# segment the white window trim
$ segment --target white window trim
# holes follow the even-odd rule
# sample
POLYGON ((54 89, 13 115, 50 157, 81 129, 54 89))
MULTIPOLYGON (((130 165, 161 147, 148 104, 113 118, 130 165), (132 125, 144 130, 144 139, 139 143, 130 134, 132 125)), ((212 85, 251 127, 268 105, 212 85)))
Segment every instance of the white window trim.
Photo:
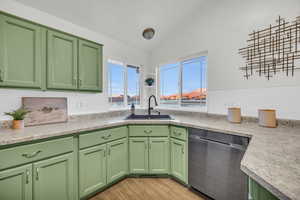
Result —
MULTIPOLYGON (((195 111, 195 109, 199 109, 196 111, 201 112, 207 112, 208 110, 208 101, 209 97, 208 90, 207 91, 206 105, 205 106, 193 107, 182 107, 180 101, 178 101, 178 105, 174 107, 170 107, 165 104, 161 104, 160 101, 160 72, 159 74, 160 68, 161 66, 177 63, 179 63, 180 67, 179 72, 180 70, 179 77, 179 88, 180 98, 181 100, 182 90, 182 63, 188 60, 193 59, 199 57, 206 56, 207 58, 207 64, 208 62, 208 53, 207 51, 203 51, 203 52, 196 53, 191 55, 175 59, 172 61, 159 64, 155 69, 156 78, 157 82, 156 87, 156 96, 158 97, 157 99, 159 106, 157 107, 162 109, 169 110, 179 110, 177 109, 184 111, 195 111)), ((206 84, 207 88, 206 89, 208 88, 208 76, 206 78, 206 84)), ((207 73, 206 71, 206 75, 208 75, 208 71, 207 73)))
POLYGON ((140 103, 139 105, 135 105, 137 109, 138 108, 142 107, 142 101, 143 103, 142 96, 142 89, 141 85, 142 75, 142 65, 127 64, 127 63, 112 59, 108 59, 107 62, 107 83, 108 99, 110 107, 110 110, 126 110, 131 106, 126 104, 128 104, 127 96, 128 88, 128 84, 127 80, 128 76, 128 65, 138 67, 139 69, 139 81, 138 79, 139 85, 139 89, 140 103), (112 106, 112 102, 109 101, 109 97, 110 98, 112 93, 110 83, 111 85, 110 71, 108 65, 108 63, 116 64, 121 65, 124 67, 123 79, 124 81, 124 100, 123 105, 117 106, 112 106))

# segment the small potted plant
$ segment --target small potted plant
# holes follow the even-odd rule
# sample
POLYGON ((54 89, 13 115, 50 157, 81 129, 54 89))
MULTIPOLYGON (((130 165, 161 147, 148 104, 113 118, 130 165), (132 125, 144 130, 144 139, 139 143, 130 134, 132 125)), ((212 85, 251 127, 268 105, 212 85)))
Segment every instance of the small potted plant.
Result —
POLYGON ((5 115, 9 115, 9 116, 13 117, 13 121, 12 126, 13 129, 20 129, 24 128, 24 119, 27 113, 29 113, 29 111, 21 107, 21 108, 18 109, 11 112, 6 112, 5 115))
POLYGON ((145 81, 148 86, 152 86, 154 82, 154 79, 152 78, 147 78, 145 81))

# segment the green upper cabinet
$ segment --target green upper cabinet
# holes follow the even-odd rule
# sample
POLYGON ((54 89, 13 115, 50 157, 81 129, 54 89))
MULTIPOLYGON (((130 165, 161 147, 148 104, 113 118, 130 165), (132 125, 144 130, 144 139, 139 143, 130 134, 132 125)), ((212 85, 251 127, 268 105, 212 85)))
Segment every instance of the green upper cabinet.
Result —
POLYGON ((100 145, 86 149, 80 151, 79 156, 79 173, 80 197, 84 197, 96 191, 106 185, 106 144, 102 144, 104 145, 100 145))
POLYGON ((5 14, 0 14, 0 87, 21 88, 67 90, 75 90, 97 92, 102 92, 102 86, 103 74, 102 70, 103 60, 102 45, 82 39, 78 37, 58 31, 5 14))
POLYGON ((95 43, 90 42, 83 40, 79 40, 79 88, 80 90, 101 92, 102 90, 102 46, 95 43))
POLYGON ((169 150, 169 139, 168 137, 164 137, 160 138, 150 137, 149 140, 149 172, 152 174, 168 174, 169 172, 169 165, 170 161, 169 150))
POLYGON ((32 166, 31 164, 20 167, 3 171, 0 171, 0 199, 7 200, 32 200, 32 166))
POLYGON ((175 177, 184 182, 187 183, 187 153, 186 142, 176 139, 171 138, 171 174, 175 177))
POLYGON ((77 38, 69 35, 54 31, 48 29, 47 34, 47 89, 77 89, 77 47, 77 38))
POLYGON ((149 169, 148 162, 148 138, 146 137, 131 137, 129 140, 130 144, 129 151, 129 159, 130 173, 135 174, 144 174, 148 173, 149 169))
POLYGON ((107 144, 107 183, 110 183, 122 177, 128 173, 128 142, 127 138, 111 142, 107 144))
POLYGON ((42 161, 34 163, 33 166, 33 177, 34 193, 33 197, 37 200, 51 200, 55 199, 64 200, 74 200, 74 181, 73 176, 74 178, 73 164, 74 166, 73 159, 73 153, 64 155, 42 161))
POLYGON ((41 27, 37 25, 15 18, 0 14, 0 83, 0 87, 32 88, 42 89, 42 56, 43 52, 42 45, 42 34, 41 27))

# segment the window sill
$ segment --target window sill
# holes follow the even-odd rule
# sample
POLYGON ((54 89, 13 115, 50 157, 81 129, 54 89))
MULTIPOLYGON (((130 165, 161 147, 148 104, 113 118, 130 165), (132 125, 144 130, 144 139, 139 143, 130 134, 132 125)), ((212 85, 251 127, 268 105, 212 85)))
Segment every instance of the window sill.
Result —
POLYGON ((164 110, 177 111, 182 111, 197 112, 208 112, 207 107, 208 106, 198 107, 175 107, 161 106, 161 105, 156 108, 164 110))
MULTIPOLYGON (((123 106, 115 107, 111 107, 110 106, 109 111, 123 111, 130 110, 130 106, 128 105, 129 106, 123 106)), ((136 104, 135 109, 142 109, 144 108, 139 105, 138 104, 138 107, 136 104)))

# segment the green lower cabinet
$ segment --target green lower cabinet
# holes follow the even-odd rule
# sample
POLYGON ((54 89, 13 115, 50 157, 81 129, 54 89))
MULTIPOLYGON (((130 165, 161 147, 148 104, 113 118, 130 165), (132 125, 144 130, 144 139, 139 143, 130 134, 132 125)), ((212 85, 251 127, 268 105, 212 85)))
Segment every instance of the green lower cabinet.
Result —
POLYGON ((111 142, 107 144, 107 183, 110 183, 124 176, 128 173, 128 142, 127 138, 111 142))
POLYGON ((168 174, 169 172, 169 139, 168 137, 152 138, 150 136, 149 141, 149 173, 152 174, 168 174))
POLYGON ((24 166, 6 170, 0 172, 0 199, 7 200, 31 200, 32 198, 32 165, 30 164, 24 166))
POLYGON ((34 163, 33 166, 33 182, 34 188, 33 199, 40 200, 51 200, 55 199, 64 200, 74 200, 73 183, 74 185, 73 172, 73 153, 68 154, 49 159, 34 163))
POLYGON ((105 144, 90 148, 83 150, 81 150, 79 154, 79 167, 80 197, 83 197, 88 195, 96 191, 106 185, 106 144, 105 144))
POLYGON ((249 178, 249 200, 278 200, 278 198, 277 198, 268 191, 253 180, 249 178))
POLYGON ((187 183, 187 150, 186 146, 187 146, 185 141, 182 141, 177 139, 171 138, 171 175, 172 175, 185 183, 187 183))
POLYGON ((129 163, 130 173, 135 174, 147 174, 149 170, 148 161, 148 138, 146 137, 131 137, 129 140, 129 163))

